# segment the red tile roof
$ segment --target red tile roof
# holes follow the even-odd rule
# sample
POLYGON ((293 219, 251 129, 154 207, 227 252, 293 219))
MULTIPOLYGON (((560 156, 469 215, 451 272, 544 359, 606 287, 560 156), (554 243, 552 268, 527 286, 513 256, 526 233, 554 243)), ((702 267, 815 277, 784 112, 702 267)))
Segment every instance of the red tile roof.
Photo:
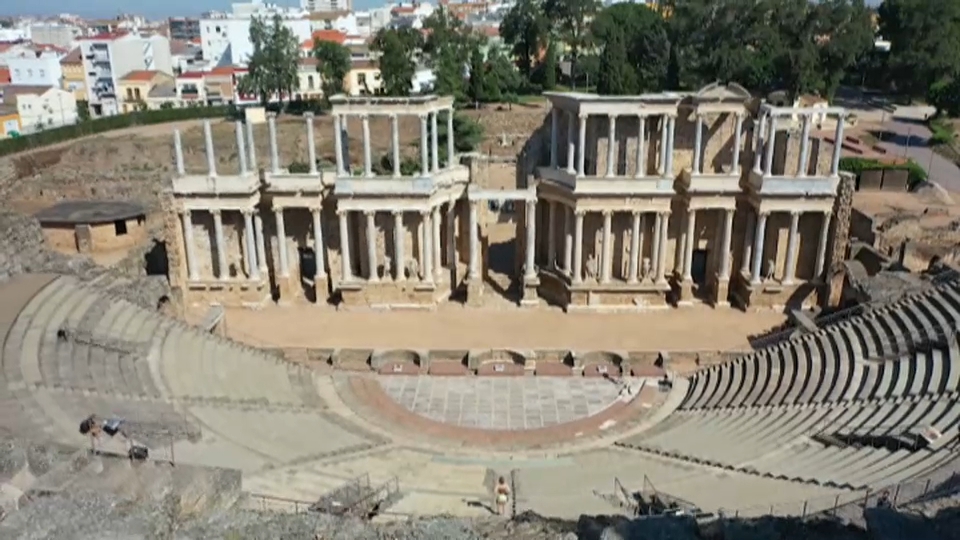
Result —
POLYGON ((130 33, 127 31, 118 31, 112 32, 102 33, 91 36, 80 38, 84 40, 111 41, 124 37, 130 33))
POLYGON ((82 59, 80 47, 76 47, 71 51, 60 60, 60 65, 82 65, 82 59))
POLYGON ((154 79, 154 78, 159 72, 155 70, 135 70, 128 73, 121 78, 121 81, 134 82, 148 82, 154 79))
POLYGON ((0 84, 9 84, 11 81, 11 74, 9 68, 0 68, 0 84))
POLYGON ((197 71, 193 71, 191 72, 185 72, 179 75, 177 79, 204 79, 204 73, 197 71))
POLYGON ((302 48, 311 50, 315 41, 328 41, 343 45, 347 38, 347 34, 338 30, 318 30, 313 32, 311 39, 305 40, 301 45, 302 48))
POLYGON ((219 66, 211 70, 209 74, 216 75, 231 75, 239 73, 246 73, 247 69, 242 67, 236 66, 219 66))

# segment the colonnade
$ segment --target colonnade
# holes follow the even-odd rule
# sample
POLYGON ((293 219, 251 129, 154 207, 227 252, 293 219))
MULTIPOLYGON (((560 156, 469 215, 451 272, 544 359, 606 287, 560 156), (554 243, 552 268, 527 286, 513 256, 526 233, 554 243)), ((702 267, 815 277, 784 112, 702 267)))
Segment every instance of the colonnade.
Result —
MULTIPOLYGON (((743 255, 741 273, 750 278, 750 283, 755 286, 764 282, 767 278, 772 277, 773 269, 767 268, 767 275, 763 275, 764 252, 768 219, 771 212, 767 211, 762 211, 755 214, 751 212, 747 214, 747 228, 744 236, 743 255)), ((790 222, 783 276, 780 281, 784 285, 791 285, 795 283, 796 278, 799 236, 799 221, 803 211, 790 211, 790 222)), ((819 236, 813 275, 815 279, 822 276, 824 269, 832 212, 824 210, 819 236)), ((769 260, 768 264, 775 263, 769 260)))
MULTIPOLYGON (((773 165, 776 136, 779 117, 788 115, 793 116, 799 115, 801 119, 800 150, 797 163, 797 172, 794 176, 802 178, 808 176, 810 153, 810 132, 814 115, 825 115, 829 113, 813 109, 809 112, 799 112, 779 113, 775 111, 766 110, 761 114, 757 128, 757 134, 754 138, 754 157, 753 170, 755 174, 766 176, 774 176, 773 165)), ((839 173, 839 163, 841 155, 844 132, 845 113, 834 114, 836 121, 834 145, 831 160, 830 177, 836 177, 839 173)))
MULTIPOLYGON (((703 136, 704 120, 704 113, 697 111, 695 113, 695 124, 694 147, 693 161, 691 169, 691 175, 696 176, 704 173, 704 164, 703 160, 704 146, 703 136)), ((740 175, 740 158, 743 134, 743 127, 744 113, 737 112, 735 115, 735 125, 734 134, 732 142, 732 156, 730 165, 731 169, 730 174, 740 175)))

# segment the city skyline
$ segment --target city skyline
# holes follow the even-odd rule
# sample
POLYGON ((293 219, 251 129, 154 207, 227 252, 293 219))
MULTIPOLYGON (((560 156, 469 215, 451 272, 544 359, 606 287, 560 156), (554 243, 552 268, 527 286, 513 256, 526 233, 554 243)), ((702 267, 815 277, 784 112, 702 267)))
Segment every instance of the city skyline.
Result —
MULTIPOLYGON (((198 16, 203 12, 214 10, 228 12, 235 0, 167 0, 163 2, 147 2, 136 7, 127 0, 97 0, 93 2, 86 0, 48 0, 46 9, 38 12, 35 4, 24 3, 4 9, 2 14, 9 16, 52 16, 62 13, 70 13, 84 17, 101 18, 113 17, 121 13, 130 13, 144 16, 148 18, 163 18, 177 16, 198 16)), ((355 9, 367 9, 385 3, 374 0, 356 0, 354 4, 355 9)), ((286 7, 299 7, 300 0, 268 0, 271 3, 286 7)))

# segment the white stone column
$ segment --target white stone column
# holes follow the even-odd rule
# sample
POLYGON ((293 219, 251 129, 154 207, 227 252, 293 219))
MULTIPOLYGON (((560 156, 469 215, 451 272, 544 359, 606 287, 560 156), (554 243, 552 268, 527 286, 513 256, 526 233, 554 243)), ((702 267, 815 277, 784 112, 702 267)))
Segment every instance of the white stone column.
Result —
POLYGON ((349 225, 348 220, 349 216, 349 212, 345 210, 338 210, 337 213, 339 221, 341 268, 341 282, 351 281, 353 277, 351 267, 350 239, 349 234, 349 225))
POLYGON ((631 240, 629 254, 628 272, 627 281, 632 284, 638 282, 638 272, 640 261, 640 236, 642 213, 635 210, 632 214, 632 219, 631 240))
POLYGON ((448 157, 447 168, 451 168, 458 165, 456 158, 456 151, 454 127, 454 111, 452 108, 447 111, 447 139, 448 157))
POLYGON ((673 161, 673 154, 675 143, 675 132, 676 116, 668 116, 668 141, 666 165, 666 175, 668 178, 672 178, 674 174, 673 161))
POLYGON ((668 116, 662 115, 660 119, 660 137, 659 160, 657 171, 659 176, 666 176, 666 166, 668 150, 667 143, 668 135, 669 131, 668 126, 668 116))
POLYGON ((361 117, 364 169, 364 174, 367 178, 373 176, 372 164, 370 131, 369 118, 369 114, 363 114, 361 117))
POLYGON ((174 139, 175 161, 177 176, 185 176, 185 171, 184 159, 181 136, 179 129, 174 129, 174 139))
POLYGON ((640 115, 638 118, 638 141, 636 155, 637 168, 634 177, 639 178, 646 175, 646 116, 640 115))
POLYGON ((742 143, 743 119, 743 115, 737 112, 736 116, 735 133, 733 142, 731 172, 738 175, 740 174, 740 159, 742 143))
POLYGON ((526 233, 525 258, 525 270, 523 278, 526 282, 536 278, 535 263, 536 222, 536 200, 525 200, 525 209, 526 213, 525 220, 526 233))
POLYGON ((572 212, 566 205, 560 205, 563 210, 564 236, 563 269, 565 275, 570 276, 572 272, 573 248, 573 223, 572 212))
POLYGON ((323 236, 321 216, 321 208, 311 208, 313 224, 313 234, 316 268, 315 277, 319 279, 326 277, 325 264, 325 247, 323 236))
POLYGON ((688 209, 686 223, 686 232, 683 267, 683 280, 687 282, 692 281, 692 260, 693 252, 697 242, 695 237, 696 233, 696 225, 697 209, 688 209))
POLYGON ((586 142, 586 133, 588 117, 587 115, 581 115, 579 118, 579 123, 578 156, 577 173, 580 178, 585 175, 585 164, 586 142))
POLYGON ((612 213, 609 209, 602 212, 603 218, 603 224, 601 272, 600 283, 607 283, 611 280, 612 268, 612 213))
POLYGON ((248 121, 246 124, 246 129, 249 163, 249 169, 258 174, 258 169, 256 149, 256 142, 253 123, 248 121))
POLYGON ((445 246, 447 250, 447 260, 449 268, 456 274, 457 266, 457 225, 456 200, 450 200, 447 205, 446 222, 447 240, 445 246))
POLYGON ((193 226, 191 210, 187 209, 181 211, 181 216, 185 250, 185 255, 188 272, 188 280, 195 281, 199 279, 193 232, 193 226))
POLYGON ((726 209, 725 211, 723 232, 721 248, 722 249, 720 263, 721 266, 719 276, 720 281, 729 281, 731 270, 731 248, 734 213, 734 209, 726 209))
POLYGON ((470 206, 469 215, 469 248, 470 252, 469 261, 469 273, 468 277, 471 281, 479 279, 480 270, 479 251, 478 224, 478 201, 469 201, 470 206))
POLYGON ((695 129, 694 148, 692 170, 692 175, 697 175, 701 174, 703 143, 702 135, 703 125, 703 119, 700 113, 698 111, 695 116, 695 129))
POLYGON ((266 274, 268 270, 266 252, 264 231, 263 230, 263 223, 259 211, 253 215, 254 221, 256 241, 257 259, 261 273, 266 274))
POLYGON ((582 283, 583 279, 582 267, 583 261, 583 238, 584 216, 584 211, 580 209, 574 209, 575 220, 573 246, 573 274, 572 281, 577 284, 582 283))
POLYGON ((435 111, 430 114, 431 132, 431 170, 435 173, 439 172, 439 154, 438 131, 438 113, 435 111))
POLYGON ((815 265, 815 279, 823 277, 827 246, 829 238, 831 219, 831 212, 824 212, 819 240, 815 265))
POLYGON ((271 172, 277 175, 280 171, 280 163, 277 138, 276 123, 276 113, 268 113, 268 123, 269 139, 271 158, 271 172))
POLYGON ((274 211, 276 223, 277 239, 277 247, 279 256, 280 268, 280 276, 284 278, 289 277, 289 269, 287 239, 285 232, 284 207, 274 207, 274 211))
POLYGON ((375 211, 364 211, 365 221, 365 233, 367 252, 367 278, 369 282, 375 282, 379 281, 378 270, 378 265, 376 249, 376 239, 377 233, 375 221, 375 211))
POLYGON ((226 255, 226 245, 223 228, 221 210, 211 210, 214 222, 215 246, 218 264, 218 279, 224 280, 229 278, 229 274, 227 266, 226 255))
MULTIPOLYGON (((404 281, 405 277, 405 256, 404 252, 405 244, 405 233, 403 221, 403 212, 398 210, 392 210, 394 221, 393 231, 394 235, 394 277, 396 281, 404 281)), ((385 270, 389 272, 390 268, 385 270)))
POLYGON ((797 176, 802 177, 808 176, 807 175, 809 160, 809 139, 811 119, 811 115, 807 114, 802 114, 802 122, 801 137, 800 152, 798 164, 798 171, 797 176))
POLYGON ((398 115, 390 114, 392 135, 391 142, 392 153, 393 177, 401 177, 401 160, 400 151, 399 128, 399 122, 398 115))
POLYGON ((309 167, 309 174, 314 175, 318 173, 317 165, 316 150, 314 127, 314 113, 309 111, 304 113, 307 132, 307 144, 309 167))
POLYGON ((236 139, 238 152, 238 157, 241 175, 246 175, 248 171, 246 149, 242 122, 238 120, 235 124, 236 139))
POLYGON ((777 129, 777 116, 771 115, 769 123, 768 135, 766 138, 766 152, 764 168, 764 174, 768 176, 773 174, 772 171, 774 151, 776 145, 777 129))
POLYGON ((205 140, 205 145, 208 168, 208 174, 211 178, 217 176, 215 151, 212 136, 211 124, 209 120, 204 120, 203 125, 205 140))
POLYGON ((433 207, 431 222, 432 228, 432 239, 431 246, 433 250, 432 258, 434 270, 434 277, 436 282, 440 282, 444 274, 444 270, 442 262, 443 258, 443 249, 441 237, 441 225, 442 223, 440 209, 439 205, 433 207))
POLYGON ((431 215, 430 210, 426 210, 421 213, 421 223, 420 230, 423 241, 422 250, 422 270, 423 282, 428 283, 433 283, 433 254, 431 224, 431 215))
POLYGON ((556 247, 557 249, 556 240, 556 210, 558 203, 552 200, 547 200, 547 234, 548 238, 547 249, 547 266, 552 269, 556 267, 556 247))
POLYGON ((752 252, 752 260, 751 283, 755 285, 760 284, 762 277, 762 269, 764 254, 765 231, 767 222, 768 213, 764 212, 759 212, 756 224, 756 230, 754 234, 754 244, 752 252))
POLYGON ((789 230, 787 250, 783 283, 789 285, 793 283, 795 278, 797 261, 798 228, 800 215, 800 211, 794 211, 790 213, 791 218, 789 230))
POLYGON ((566 168, 568 173, 572 174, 576 173, 575 165, 576 153, 576 142, 574 133, 576 132, 578 118, 572 113, 568 112, 567 115, 568 120, 567 141, 568 148, 567 155, 567 164, 566 168))
POLYGON ((420 150, 421 156, 421 176, 429 176, 429 159, 428 136, 427 116, 423 114, 419 115, 421 132, 420 150))
POLYGON ((344 176, 346 173, 346 165, 344 162, 343 143, 341 117, 339 114, 334 114, 333 117, 334 123, 335 155, 337 172, 338 176, 344 176))
POLYGON ((654 216, 655 218, 654 222, 651 255, 652 260, 651 263, 652 268, 655 274, 655 282, 659 279, 660 260, 661 248, 660 250, 661 240, 661 233, 663 226, 662 213, 658 212, 654 216))
POLYGON ((762 112, 759 121, 759 125, 755 124, 754 131, 754 158, 753 169, 756 174, 762 174, 763 152, 767 118, 762 112))
POLYGON ((837 115, 837 124, 835 132, 835 143, 832 157, 831 176, 837 176, 839 173, 839 163, 841 155, 843 136, 844 138, 844 129, 845 115, 837 115))
POLYGON ((755 217, 752 206, 745 209, 746 213, 742 247, 743 255, 741 263, 741 274, 747 274, 750 270, 751 266, 753 238, 755 233, 755 217))
POLYGON ((666 284, 665 274, 666 264, 666 254, 668 237, 670 212, 663 212, 661 215, 661 220, 659 248, 657 278, 657 284, 666 284))
POLYGON ((559 109, 555 108, 551 108, 550 156, 550 168, 556 168, 558 164, 558 152, 557 147, 559 116, 559 109))
POLYGON ((608 116, 608 136, 607 159, 606 177, 609 178, 615 176, 616 168, 615 169, 616 163, 615 164, 617 147, 616 142, 616 131, 617 115, 613 114, 608 116))
POLYGON ((251 280, 260 280, 259 268, 256 253, 256 242, 253 224, 252 210, 246 210, 242 212, 244 223, 244 232, 246 248, 245 249, 245 256, 247 264, 248 275, 251 280))

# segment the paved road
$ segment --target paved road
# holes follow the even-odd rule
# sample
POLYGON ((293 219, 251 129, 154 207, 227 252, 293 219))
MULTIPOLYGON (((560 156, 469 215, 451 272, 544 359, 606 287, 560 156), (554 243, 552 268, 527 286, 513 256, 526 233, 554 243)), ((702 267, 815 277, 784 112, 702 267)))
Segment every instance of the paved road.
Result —
POLYGON ((929 178, 950 192, 960 192, 960 168, 954 163, 929 149, 927 145, 931 132, 924 124, 924 116, 932 112, 930 107, 907 106, 898 108, 882 125, 886 134, 880 144, 887 149, 891 155, 910 157, 928 171, 929 178))

